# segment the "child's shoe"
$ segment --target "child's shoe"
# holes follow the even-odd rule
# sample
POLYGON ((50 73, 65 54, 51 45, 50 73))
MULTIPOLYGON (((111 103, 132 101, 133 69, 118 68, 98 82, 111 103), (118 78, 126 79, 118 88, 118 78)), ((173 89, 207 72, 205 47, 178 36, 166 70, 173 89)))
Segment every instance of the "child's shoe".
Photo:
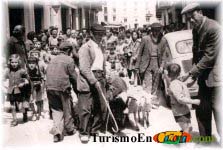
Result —
POLYGON ((28 122, 28 118, 27 113, 23 113, 23 122, 28 122))
POLYGON ((17 120, 13 120, 11 123, 11 127, 14 127, 18 125, 18 121, 17 120))
POLYGON ((32 121, 36 121, 37 119, 37 115, 35 114, 33 114, 31 119, 32 121))
POLYGON ((36 117, 36 120, 40 120, 40 116, 39 113, 36 117))
POLYGON ((40 115, 43 120, 45 117, 44 113, 42 111, 41 115, 40 115))
POLYGON ((53 138, 54 142, 61 142, 63 139, 63 135, 58 134, 53 136, 55 137, 53 138))

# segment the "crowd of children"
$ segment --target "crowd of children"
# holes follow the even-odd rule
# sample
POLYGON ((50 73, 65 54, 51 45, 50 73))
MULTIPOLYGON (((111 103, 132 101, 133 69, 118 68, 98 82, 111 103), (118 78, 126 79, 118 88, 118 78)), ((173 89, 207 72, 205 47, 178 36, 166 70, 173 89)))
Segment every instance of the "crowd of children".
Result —
MULTIPOLYGON (((10 103, 13 120, 10 125, 15 127, 18 123, 16 113, 19 108, 23 113, 23 121, 27 123, 28 119, 27 111, 31 110, 32 113, 31 120, 34 121, 44 118, 44 106, 46 98, 46 86, 45 88, 47 66, 50 64, 61 51, 60 47, 63 42, 68 42, 72 45, 72 49, 70 53, 74 61, 74 66, 78 68, 78 50, 85 41, 87 37, 86 32, 78 32, 69 28, 67 30, 66 35, 59 35, 57 28, 52 27, 48 30, 46 30, 37 35, 33 31, 27 34, 26 48, 28 51, 27 56, 28 56, 26 65, 23 69, 21 66, 21 59, 19 55, 15 54, 11 55, 5 68, 5 80, 8 80, 7 91, 7 99, 10 103)), ((107 99, 109 99, 111 109, 115 115, 116 120, 119 121, 119 126, 124 126, 125 117, 128 116, 131 126, 137 131, 139 131, 139 127, 138 123, 142 123, 144 127, 149 127, 149 113, 151 110, 152 106, 151 102, 154 97, 147 91, 142 88, 139 76, 135 69, 135 65, 138 55, 138 51, 143 33, 141 30, 126 31, 115 36, 113 30, 106 30, 106 34, 100 43, 106 59, 106 70, 107 80, 109 87, 107 93, 107 99), (121 101, 114 101, 114 99, 121 99, 121 101)), ((199 100, 190 100, 188 93, 186 92, 187 88, 177 79, 180 72, 180 67, 174 63, 167 68, 168 76, 171 80, 170 86, 171 96, 171 101, 174 117, 184 131, 190 131, 190 111, 186 104, 188 103, 195 104, 199 104, 199 100)), ((49 113, 52 118, 51 109, 49 106, 49 113)), ((73 87, 75 92, 76 89, 73 87)))

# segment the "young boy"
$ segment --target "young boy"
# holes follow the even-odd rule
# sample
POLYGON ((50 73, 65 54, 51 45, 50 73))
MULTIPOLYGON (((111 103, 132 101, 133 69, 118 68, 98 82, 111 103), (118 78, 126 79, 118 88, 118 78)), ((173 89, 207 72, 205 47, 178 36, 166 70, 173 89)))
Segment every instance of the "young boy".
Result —
POLYGON ((58 46, 51 46, 50 49, 51 51, 50 56, 50 60, 54 59, 59 53, 59 51, 58 46))
POLYGON ((124 80, 120 77, 116 75, 113 75, 108 73, 106 74, 107 82, 107 89, 106 96, 107 94, 107 99, 109 102, 110 107, 116 120, 119 127, 119 128, 123 128, 124 127, 125 119, 124 120, 125 116, 124 111, 126 109, 127 105, 126 106, 127 96, 127 85, 124 80))
POLYGON ((38 63, 38 59, 34 57, 29 57, 28 60, 28 72, 31 83, 31 95, 30 106, 33 112, 32 119, 34 121, 39 120, 41 115, 41 112, 43 112, 43 107, 42 90, 42 85, 44 76, 43 71, 42 69, 41 71, 38 63), (37 115, 35 108, 34 103, 36 103, 37 109, 37 115))
POLYGON ((34 45, 34 49, 31 51, 39 51, 39 58, 38 59, 44 63, 46 65, 47 62, 48 64, 49 60, 49 55, 47 51, 43 49, 42 44, 40 41, 37 41, 34 45))
POLYGON ((71 113, 72 112, 71 103, 71 89, 76 86, 76 73, 73 59, 69 56, 69 52, 70 53, 72 49, 72 45, 68 42, 63 42, 60 46, 60 52, 49 64, 46 71, 46 83, 47 95, 49 102, 49 107, 50 107, 52 111, 53 121, 53 127, 50 133, 53 134, 54 142, 59 142, 63 140, 64 135, 72 135, 76 132, 76 128, 74 124, 74 120, 71 113))
POLYGON ((43 60, 41 60, 40 55, 40 51, 35 49, 33 50, 31 50, 30 53, 30 57, 36 58, 36 68, 39 68, 39 70, 41 73, 41 79, 42 77, 41 83, 42 81, 41 86, 41 91, 43 97, 42 98, 42 101, 37 102, 38 104, 39 102, 41 107, 40 112, 41 116, 44 117, 44 115, 42 115, 43 110, 44 106, 43 99, 47 99, 45 98, 43 98, 44 97, 45 93, 44 94, 45 90, 44 92, 45 88, 44 90, 45 86, 45 79, 46 69, 47 65, 45 64, 43 60))
POLYGON ((192 131, 191 122, 190 118, 191 118, 190 110, 187 104, 192 104, 199 105, 201 100, 197 99, 192 100, 190 97, 190 95, 187 87, 183 82, 178 79, 179 75, 180 75, 181 69, 179 65, 174 63, 175 64, 172 64, 168 65, 167 69, 168 73, 168 77, 170 78, 170 83, 169 87, 171 100, 171 106, 172 110, 175 120, 179 125, 183 131, 187 132, 191 132, 192 131))
POLYGON ((114 48, 112 49, 111 49, 109 54, 107 58, 107 61, 110 62, 111 66, 111 69, 115 70, 116 68, 116 63, 118 59, 118 57, 116 53, 114 48))

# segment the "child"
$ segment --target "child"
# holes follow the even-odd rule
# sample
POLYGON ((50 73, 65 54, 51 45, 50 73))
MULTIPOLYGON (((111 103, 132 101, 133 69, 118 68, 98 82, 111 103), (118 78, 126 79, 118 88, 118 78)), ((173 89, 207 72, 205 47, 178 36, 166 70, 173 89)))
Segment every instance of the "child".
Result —
MULTIPOLYGON (((42 87, 41 89, 42 93, 42 97, 43 95, 42 99, 46 99, 45 83, 46 77, 45 78, 46 70, 47 65, 43 62, 45 61, 41 60, 40 55, 40 51, 33 49, 35 50, 30 51, 30 57, 33 57, 37 59, 37 64, 38 64, 37 66, 39 69, 42 75, 42 80, 43 78, 42 83, 42 87)), ((41 109, 41 115, 43 110, 44 105, 43 107, 43 104, 41 104, 42 109, 41 107, 40 111, 41 109)), ((43 115, 40 116, 44 117, 43 115)))
POLYGON ((118 55, 119 59, 120 60, 123 67, 126 67, 126 60, 124 55, 124 51, 127 45, 124 41, 125 38, 124 35, 120 35, 118 38, 118 45, 116 47, 116 51, 118 55))
POLYGON ((42 43, 40 41, 36 41, 36 43, 34 45, 34 49, 31 51, 39 51, 39 60, 40 60, 44 63, 46 64, 49 63, 49 56, 50 54, 46 51, 48 50, 44 49, 42 43))
POLYGON ((110 107, 116 120, 119 127, 119 128, 123 128, 124 127, 125 119, 125 115, 123 111, 124 111, 126 107, 127 95, 127 86, 124 80, 120 77, 116 75, 111 75, 113 74, 106 73, 107 83, 107 92, 106 90, 107 99, 109 102, 110 107))
POLYGON ((192 104, 199 105, 201 100, 197 99, 192 100, 190 97, 188 89, 185 84, 178 79, 179 75, 180 75, 181 69, 179 65, 174 63, 167 66, 168 76, 170 79, 170 83, 169 88, 171 100, 171 106, 172 110, 175 120, 179 125, 183 131, 187 132, 191 132, 192 131, 191 122, 190 118, 191 118, 190 110, 187 104, 192 104))
POLYGON ((118 57, 115 51, 115 49, 111 49, 107 59, 108 63, 109 61, 111 65, 111 69, 114 69, 115 71, 116 67, 116 62, 118 59, 118 57))
POLYGON ((58 46, 52 46, 50 47, 51 53, 50 60, 54 59, 59 53, 59 51, 58 46))
POLYGON ((43 107, 42 91, 43 75, 43 71, 41 71, 39 65, 38 67, 38 62, 37 58, 33 57, 29 57, 28 62, 28 72, 31 83, 31 95, 30 106, 33 112, 32 119, 34 121, 39 120, 40 118, 43 107), (34 103, 36 103, 37 109, 37 115, 35 108, 34 103))
POLYGON ((23 69, 21 67, 21 59, 19 55, 15 54, 14 54, 10 56, 9 61, 9 67, 6 72, 5 77, 7 79, 9 79, 8 96, 8 97, 10 101, 11 108, 13 120, 11 123, 11 126, 16 126, 18 123, 16 113, 16 107, 21 104, 22 104, 23 117, 23 121, 26 122, 27 122, 28 118, 27 115, 28 105, 26 105, 25 97, 24 96, 24 92, 25 92, 23 88, 25 87, 25 85, 29 84, 27 77, 27 72, 23 69))

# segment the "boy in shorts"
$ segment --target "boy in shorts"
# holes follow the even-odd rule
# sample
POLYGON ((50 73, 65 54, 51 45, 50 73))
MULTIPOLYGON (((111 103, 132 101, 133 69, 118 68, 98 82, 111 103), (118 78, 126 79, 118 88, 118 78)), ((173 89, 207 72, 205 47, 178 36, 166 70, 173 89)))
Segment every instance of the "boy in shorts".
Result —
POLYGON ((170 79, 170 83, 169 88, 171 100, 171 106, 172 110, 175 120, 179 125, 183 131, 187 132, 191 132, 192 131, 191 122, 191 117, 190 110, 187 104, 193 104, 198 105, 200 104, 200 100, 198 99, 191 99, 190 96, 187 86, 181 81, 178 78, 180 74, 181 70, 180 66, 177 64, 174 63, 167 66, 168 76, 170 79))

